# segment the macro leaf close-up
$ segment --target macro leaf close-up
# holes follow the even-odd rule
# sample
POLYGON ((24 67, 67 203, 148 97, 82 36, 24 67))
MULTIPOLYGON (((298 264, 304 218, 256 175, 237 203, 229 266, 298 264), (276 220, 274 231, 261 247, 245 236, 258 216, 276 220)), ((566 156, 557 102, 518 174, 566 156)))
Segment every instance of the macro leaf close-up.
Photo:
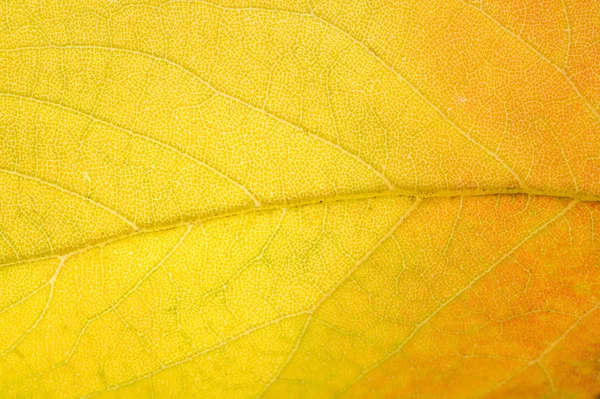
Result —
POLYGON ((0 3, 0 398, 453 398, 597 398, 600 393, 600 1, 592 0, 8 0, 0 3))

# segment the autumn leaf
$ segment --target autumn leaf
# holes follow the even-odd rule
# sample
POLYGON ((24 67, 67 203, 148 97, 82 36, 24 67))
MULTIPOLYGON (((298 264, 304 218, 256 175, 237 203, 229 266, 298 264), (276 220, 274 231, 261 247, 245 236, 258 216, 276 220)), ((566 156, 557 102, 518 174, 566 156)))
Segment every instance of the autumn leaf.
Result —
POLYGON ((9 0, 0 7, 0 398, 363 398, 594 398, 600 391, 600 5, 597 0, 426 0, 223 0, 203 1, 9 0))

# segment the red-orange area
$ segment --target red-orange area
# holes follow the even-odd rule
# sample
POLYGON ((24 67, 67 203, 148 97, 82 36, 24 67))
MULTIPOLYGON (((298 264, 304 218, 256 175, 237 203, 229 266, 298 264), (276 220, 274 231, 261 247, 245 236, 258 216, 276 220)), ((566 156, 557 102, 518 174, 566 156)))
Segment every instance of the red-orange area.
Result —
MULTIPOLYGON (((599 307, 600 287, 600 253, 597 236, 600 230, 597 224, 600 208, 594 204, 580 204, 513 251, 500 250, 505 254, 502 261, 476 275, 468 291, 458 291, 457 297, 434 307, 436 314, 422 326, 402 349, 374 369, 363 376, 346 392, 348 397, 410 397, 414 396, 471 397, 542 397, 546 398, 589 397, 595 392, 600 392, 600 311, 599 307)), ((468 237, 480 237, 495 254, 511 238, 494 215, 505 215, 505 223, 514 222, 509 215, 521 214, 520 221, 526 223, 528 218, 537 218, 539 210, 529 209, 524 199, 503 201, 491 215, 487 207, 480 207, 482 214, 463 209, 461 224, 481 220, 480 227, 472 230, 468 237)), ((448 278, 456 278, 466 265, 458 258, 443 268, 455 268, 447 274, 448 278)), ((481 204, 470 202, 476 209, 481 204)), ((430 279, 429 284, 440 283, 430 279)))

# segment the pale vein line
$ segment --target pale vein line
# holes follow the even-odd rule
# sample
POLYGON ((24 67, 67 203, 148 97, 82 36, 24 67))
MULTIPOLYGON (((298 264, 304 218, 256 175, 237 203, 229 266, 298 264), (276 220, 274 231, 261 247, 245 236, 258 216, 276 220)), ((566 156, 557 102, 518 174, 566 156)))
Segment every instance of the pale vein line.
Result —
MULTIPOLYGON (((526 187, 521 179, 511 167, 495 153, 472 138, 468 133, 453 122, 440 108, 436 106, 419 91, 413 84, 408 81, 391 66, 366 45, 333 23, 314 13, 310 14, 286 10, 266 9, 261 9, 261 11, 276 12, 312 18, 320 21, 349 38, 364 49, 378 60, 385 68, 389 70, 412 89, 415 93, 431 106, 448 123, 470 141, 495 159, 505 168, 509 171, 521 186, 526 187)), ((518 35, 508 30, 502 25, 483 10, 462 0, 456 0, 482 13, 493 22, 505 31, 527 46, 531 50, 537 54, 543 61, 547 62, 559 71, 565 78, 574 91, 591 112, 595 114, 598 119, 600 118, 597 112, 587 101, 563 69, 556 65, 535 48, 524 40, 518 35)), ((209 4, 217 8, 229 9, 242 11, 244 10, 253 11, 252 8, 234 7, 222 7, 208 1, 201 1, 201 3, 209 4)), ((568 25, 568 17, 565 9, 565 15, 568 25)), ((570 46, 570 28, 569 30, 569 48, 570 46)))
POLYGON ((256 399, 262 398, 267 391, 279 378, 291 362, 295 354, 298 350, 302 339, 305 335, 307 329, 312 317, 312 314, 309 314, 301 330, 293 348, 284 363, 280 367, 279 369, 271 379, 259 393, 256 397, 256 399))
MULTIPOLYGON (((280 117, 270 112, 255 106, 239 98, 235 97, 215 88, 212 84, 205 80, 188 68, 172 60, 149 53, 141 51, 104 46, 30 46, 8 49, 0 49, 0 51, 17 51, 31 49, 54 48, 94 48, 133 53, 164 61, 192 75, 216 93, 248 107, 256 111, 270 116, 289 126, 303 131, 314 138, 338 149, 363 164, 380 177, 391 189, 394 185, 380 172, 361 158, 342 147, 280 117)), ((333 23, 316 14, 308 14, 282 10, 271 10, 275 12, 279 12, 302 16, 311 17, 322 22, 350 39, 364 49, 400 80, 410 87, 416 94, 439 114, 443 119, 468 140, 492 157, 508 171, 523 188, 528 188, 519 176, 499 155, 474 139, 470 134, 455 123, 438 107, 434 104, 416 87, 366 45, 333 23)), ((600 120, 600 116, 594 108, 587 101, 565 72, 532 46, 517 35, 507 29, 483 10, 462 0, 456 0, 480 12, 512 36, 518 39, 533 51, 543 60, 549 63, 561 73, 578 96, 591 112, 600 120)))
POLYGON ((86 196, 53 183, 34 176, 24 174, 16 171, 0 168, 0 172, 18 177, 24 179, 34 181, 40 184, 51 187, 63 193, 73 196, 90 203, 106 211, 131 226, 135 231, 139 231, 140 229, 135 223, 119 213, 115 210, 86 196))
POLYGON ((34 289, 34 290, 17 301, 8 305, 0 310, 0 314, 7 312, 25 302, 30 298, 34 296, 48 285, 48 282, 45 282, 45 283, 34 289))
POLYGON ((63 104, 54 101, 44 100, 34 97, 21 94, 11 93, 0 93, 0 96, 23 99, 63 109, 63 110, 83 116, 93 121, 126 133, 131 136, 139 138, 152 143, 176 153, 181 156, 188 159, 197 164, 211 171, 243 191, 254 203, 256 207, 261 205, 257 198, 245 187, 230 177, 211 166, 203 162, 197 158, 175 147, 164 142, 142 134, 137 133, 133 131, 97 117, 91 114, 63 104))
POLYGON ((447 254, 455 235, 457 226, 459 221, 461 217, 461 213, 463 208, 464 202, 464 197, 460 196, 460 202, 459 206, 453 225, 450 235, 450 236, 446 244, 444 251, 444 255, 445 256, 447 261, 447 254))
POLYGON ((492 190, 443 190, 435 191, 401 190, 396 189, 392 191, 373 192, 327 197, 318 197, 264 206, 238 209, 228 212, 219 213, 170 224, 159 224, 149 228, 141 228, 137 231, 114 236, 80 246, 68 248, 61 254, 34 256, 0 264, 0 268, 56 258, 61 255, 69 256, 133 237, 139 235, 169 230, 192 224, 199 224, 221 219, 233 217, 239 217, 250 214, 267 212, 280 210, 284 208, 296 208, 320 204, 334 203, 346 201, 354 201, 387 197, 419 197, 424 199, 441 198, 473 197, 509 196, 524 195, 563 199, 572 199, 584 203, 589 202, 600 203, 600 197, 557 192, 547 192, 536 190, 514 190, 510 189, 492 190))
MULTIPOLYGON (((548 63, 558 70, 565 78, 573 90, 591 112, 600 120, 600 116, 596 111, 581 93, 566 73, 564 69, 555 64, 542 53, 518 35, 507 29, 490 15, 481 8, 462 0, 456 0, 461 3, 480 12, 503 30, 524 44, 544 61, 548 63)), ((368 47, 348 33, 343 30, 336 25, 313 12, 310 14, 288 10, 266 9, 259 9, 262 11, 268 11, 288 14, 312 18, 320 20, 331 27, 349 37, 375 57, 394 73, 398 75, 392 68, 368 47)), ((569 53, 571 45, 571 31, 565 1, 561 0, 563 5, 564 14, 567 26, 567 52, 565 62, 565 69, 568 62, 569 53)), ((253 11, 252 8, 238 7, 225 7, 206 1, 201 1, 201 3, 209 4, 217 8, 229 10, 246 10, 253 11)), ((493 156, 494 152, 475 142, 481 148, 493 156)), ((414 91, 426 101, 430 102, 424 98, 420 92, 414 91)), ((444 117, 445 115, 441 111, 434 107, 444 117)), ((403 77, 398 77, 403 81, 408 83, 403 77)), ((466 132, 457 129, 464 135, 466 132)), ((409 83, 410 87, 416 89, 409 83)), ((501 163, 505 166, 503 160, 501 163)), ((475 140, 469 139, 473 142, 475 140)))
POLYGON ((125 294, 121 296, 119 300, 110 306, 111 310, 112 309, 118 306, 134 292, 157 270, 161 267, 183 243, 193 228, 194 226, 190 224, 187 229, 179 240, 169 252, 150 270, 129 290, 125 294))
POLYGON ((598 309, 600 305, 597 304, 589 310, 575 320, 575 322, 558 338, 543 352, 535 359, 530 362, 530 364, 538 363, 542 361, 544 357, 556 347, 561 342, 585 319, 598 309))
POLYGON ((302 16, 310 16, 313 14, 300 12, 289 10, 282 10, 270 8, 256 7, 234 7, 226 6, 209 1, 205 0, 176 0, 172 1, 169 1, 160 5, 158 8, 161 8, 167 5, 180 4, 202 4, 206 5, 223 10, 240 12, 243 11, 268 12, 297 15, 302 16))
POLYGON ((483 272, 476 277, 466 286, 437 308, 426 318, 418 324, 416 326, 406 339, 399 344, 400 345, 384 358, 363 371, 355 379, 335 396, 338 397, 345 393, 349 388, 355 384, 371 371, 377 368, 397 354, 404 348, 406 344, 410 342, 423 327, 441 311, 467 291, 473 287, 479 280, 493 271, 497 265, 501 264, 523 245, 551 224, 571 210, 579 201, 574 200, 560 212, 532 232, 501 257, 483 272))
POLYGON ((144 282, 164 264, 179 248, 182 245, 194 226, 190 224, 187 229, 178 241, 164 257, 141 278, 138 281, 135 285, 122 295, 114 302, 94 316, 88 319, 85 325, 79 334, 74 346, 73 346, 65 360, 55 365, 52 369, 54 369, 66 363, 70 360, 78 346, 81 339, 85 332, 92 322, 100 318, 112 310, 116 312, 116 308, 141 286, 144 282))
MULTIPOLYGON (((111 390, 117 389, 156 374, 167 368, 173 367, 189 361, 196 357, 221 347, 228 343, 259 329, 277 323, 282 320, 304 314, 309 315, 303 329, 304 332, 308 327, 309 321, 317 308, 329 297, 352 275, 354 271, 376 251, 396 230, 406 219, 422 202, 422 198, 418 198, 412 205, 400 218, 394 225, 391 230, 372 247, 370 251, 357 262, 332 290, 327 293, 310 311, 304 311, 279 318, 264 325, 255 327, 246 331, 246 332, 222 343, 217 346, 195 354, 185 360, 167 365, 159 369, 130 381, 113 387, 107 388, 111 390)), ((290 355, 286 363, 290 363, 305 334, 301 334, 299 339, 296 343, 296 349, 290 355)), ((94 396, 99 393, 96 393, 86 397, 94 396)), ((275 382, 276 376, 270 384, 275 382)))
MULTIPOLYGON (((478 397, 483 397, 498 389, 515 377, 519 375, 535 364, 538 364, 541 368, 541 362, 545 356, 546 356, 578 326, 582 321, 588 317, 594 312, 600 308, 600 305, 597 304, 589 310, 576 319, 570 326, 535 359, 528 362, 526 366, 520 369, 515 373, 508 377, 500 381, 478 397)), ((542 370, 553 387, 553 382, 545 369, 542 366, 542 370)))
POLYGON ((268 117, 278 121, 294 130, 299 130, 316 140, 321 142, 328 146, 334 148, 358 162, 367 168, 381 179, 391 190, 395 187, 382 172, 356 154, 337 144, 324 138, 302 126, 294 123, 272 112, 254 105, 245 100, 234 96, 216 87, 192 70, 185 66, 168 58, 144 51, 135 50, 124 48, 106 46, 84 45, 68 45, 62 46, 50 45, 48 46, 40 46, 22 47, 10 49, 0 49, 2 52, 27 50, 34 49, 95 49, 107 51, 133 54, 164 62, 180 70, 196 79, 216 94, 222 96, 268 117))
POLYGON ((600 115, 582 94, 574 83, 564 69, 557 65, 542 53, 535 47, 526 41, 517 34, 508 29, 482 8, 480 8, 463 0, 456 0, 473 9, 478 11, 506 33, 516 39, 527 47, 531 51, 537 55, 541 59, 549 64, 561 74, 582 102, 595 117, 600 121, 600 115))
POLYGON ((383 243, 386 242, 403 223, 414 210, 417 209, 422 202, 423 198, 418 198, 413 203, 409 209, 402 215, 389 231, 386 235, 385 235, 360 259, 354 265, 335 286, 318 301, 308 313, 310 317, 308 317, 306 323, 293 351, 289 356, 280 370, 262 391, 258 397, 261 397, 272 384, 274 384, 284 370, 291 362, 298 349, 301 344, 302 340, 305 336, 305 332, 313 315, 327 299, 331 297, 344 283, 348 281, 357 269, 376 252, 383 243))
POLYGON ((312 314, 351 277, 361 264, 368 260, 379 248, 386 241, 387 241, 404 222, 409 216, 414 211, 420 206, 423 201, 423 198, 417 198, 408 210, 403 214, 386 235, 381 238, 360 260, 358 260, 355 264, 333 288, 321 298, 321 300, 315 304, 311 312, 312 314))
POLYGON ((153 376, 165 370, 182 365, 191 361, 198 357, 212 352, 255 332, 286 320, 303 315, 305 315, 309 312, 303 311, 304 312, 293 313, 251 328, 218 344, 206 349, 194 353, 182 360, 165 365, 159 369, 154 371, 117 385, 106 387, 106 389, 92 393, 81 398, 85 399, 93 397, 108 391, 113 391, 123 387, 132 385, 136 382, 153 376))
POLYGON ((16 255, 16 259, 18 260, 20 259, 20 255, 10 240, 5 236, 1 230, 0 231, 0 236, 9 246, 12 250, 15 255, 16 255))
POLYGON ((497 154, 476 140, 466 131, 459 126, 453 121, 437 106, 424 95, 419 89, 374 52, 373 50, 350 34, 331 22, 315 14, 314 18, 325 24, 349 39, 362 48, 383 66, 405 84, 437 113, 451 126, 468 140, 493 158, 508 171, 523 188, 528 188, 522 180, 516 172, 497 154))
MULTIPOLYGON (((561 338, 561 339, 565 337, 563 336, 566 336, 574 327, 575 329, 575 325, 574 325, 566 332, 565 333, 561 338)), ((311 318, 308 318, 304 328, 305 329, 308 323, 308 320, 311 318)), ((298 340, 296 347, 296 349, 297 349, 299 342, 298 340)), ((592 309, 592 310, 587 313, 589 313, 593 312, 591 311, 596 309, 594 309, 592 309)), ((519 246, 523 244, 521 243, 520 243, 519 246)), ((579 319, 577 323, 580 321, 579 319)), ((567 210, 563 211, 566 212, 566 211, 567 210)), ((549 221, 548 223, 550 223, 549 221)), ((583 319, 583 316, 582 317, 583 319)), ((302 337, 302 334, 301 335, 302 337)), ((294 351, 295 353, 295 350, 294 351)), ((291 356, 290 357, 291 359, 291 356)))
POLYGON ((541 364, 539 364, 539 366, 542 372, 548 381, 549 381, 551 389, 551 392, 555 392, 555 385, 553 380, 548 372, 545 367, 541 364))
POLYGON ((2 358, 12 351, 32 333, 37 327, 44 317, 50 306, 53 296, 55 284, 57 278, 65 263, 66 257, 60 257, 59 264, 54 274, 53 275, 44 286, 44 287, 48 285, 50 286, 48 297, 43 309, 35 321, 10 347, 0 354, 0 358, 2 358))
MULTIPOLYGON (((226 287, 234 281, 237 277, 243 273, 255 262, 264 259, 264 255, 266 251, 280 231, 282 223, 284 219, 288 209, 284 207, 279 218, 278 222, 273 231, 270 235, 267 241, 262 248, 260 254, 254 257, 244 264, 232 277, 228 278, 221 288, 224 292, 225 297, 227 297, 226 293, 226 287)), ((214 291, 206 294, 207 295, 215 293, 214 291)))
POLYGON ((542 363, 543 358, 557 346, 561 342, 580 324, 582 320, 586 318, 598 309, 599 305, 596 305, 589 310, 578 318, 576 320, 559 338, 549 345, 545 351, 541 353, 538 357, 529 363, 529 365, 536 364, 540 367, 550 383, 551 391, 554 392, 555 388, 554 382, 550 374, 542 363))
MULTIPOLYGON (((459 2, 482 13, 486 17, 506 32, 527 46, 532 51, 537 54, 539 58, 553 66, 557 71, 563 75, 571 87, 580 99, 593 114, 600 120, 600 116, 596 110, 584 97, 566 73, 564 69, 555 64, 535 47, 516 34, 506 28, 499 22, 481 8, 469 3, 464 0, 456 0, 459 2)), ((379 60, 389 69, 394 73, 398 75, 392 68, 368 47, 340 28, 336 25, 313 12, 310 14, 288 10, 266 9, 260 9, 260 11, 284 13, 294 15, 312 18, 319 20, 347 36, 351 38, 379 60)), ((564 0, 561 0, 563 5, 564 13, 567 26, 568 41, 567 52, 565 63, 565 69, 567 64, 571 43, 571 31, 566 6, 564 0)), ((228 10, 253 11, 258 11, 247 7, 226 7, 215 4, 208 1, 198 1, 205 4, 209 4, 217 8, 228 10)), ((457 129, 470 140, 494 157, 495 153, 479 144, 472 139, 463 131, 457 129)), ((402 77, 398 76, 401 80, 409 84, 414 90, 415 88, 402 77)), ((444 114, 434 106, 435 109, 447 120, 444 114)), ((414 91, 426 101, 430 102, 424 98, 420 92, 414 91)), ((504 161, 499 160, 505 167, 504 161)), ((181 1, 189 3, 194 1, 181 1)))
POLYGON ((565 163, 570 174, 576 191, 579 191, 579 186, 576 178, 572 168, 571 168, 569 160, 566 155, 564 149, 564 148, 559 142, 559 145, 563 159, 564 159, 565 163))

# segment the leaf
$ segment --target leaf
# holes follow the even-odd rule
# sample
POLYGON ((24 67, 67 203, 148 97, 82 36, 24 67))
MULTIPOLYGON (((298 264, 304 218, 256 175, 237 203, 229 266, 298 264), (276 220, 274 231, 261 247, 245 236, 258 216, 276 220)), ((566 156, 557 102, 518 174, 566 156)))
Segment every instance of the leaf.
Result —
POLYGON ((539 1, 534 5, 514 0, 347 1, 327 0, 274 2, 265 0, 177 1, 7 1, 0 6, 0 323, 0 396, 8 398, 379 397, 591 398, 600 393, 600 47, 600 8, 596 1, 539 1))

